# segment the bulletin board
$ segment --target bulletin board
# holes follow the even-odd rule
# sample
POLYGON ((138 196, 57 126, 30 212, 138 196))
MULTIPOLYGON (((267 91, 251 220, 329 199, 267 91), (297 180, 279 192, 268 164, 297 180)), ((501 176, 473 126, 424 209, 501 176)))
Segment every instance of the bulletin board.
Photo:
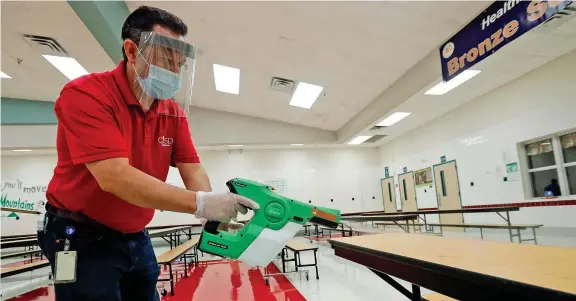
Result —
POLYGON ((415 182, 416 187, 430 186, 433 182, 433 176, 431 167, 426 167, 428 168, 421 169, 414 172, 415 182))

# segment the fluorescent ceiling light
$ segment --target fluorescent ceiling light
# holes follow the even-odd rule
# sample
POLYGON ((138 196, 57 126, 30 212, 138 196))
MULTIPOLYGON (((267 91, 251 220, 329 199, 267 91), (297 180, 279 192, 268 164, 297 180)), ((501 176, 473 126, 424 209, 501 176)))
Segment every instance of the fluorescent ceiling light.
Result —
POLYGON ((436 85, 424 93, 427 95, 442 95, 446 93, 455 88, 461 84, 469 80, 481 72, 482 71, 476 70, 466 70, 447 82, 442 82, 436 85))
POLYGON ((240 77, 240 69, 235 68, 216 64, 213 64, 213 68, 215 85, 217 91, 239 95, 240 77))
POLYGON ((352 145, 357 145, 362 143, 371 138, 373 136, 358 136, 348 142, 347 144, 352 145))
POLYGON ((229 145, 229 147, 243 147, 243 145, 229 145))
POLYGON ((324 87, 306 83, 304 82, 299 82, 297 87, 293 95, 289 104, 293 106, 309 109, 317 99, 321 93, 323 91, 324 87))
POLYGON ((62 73, 71 80, 73 80, 81 76, 88 74, 87 70, 82 67, 79 62, 75 59, 71 57, 67 57, 48 55, 42 55, 47 60, 53 65, 62 73))
POLYGON ((291 144, 291 146, 302 146, 305 144, 291 144))
POLYGON ((379 126, 390 126, 396 123, 410 115, 412 113, 406 112, 396 112, 391 115, 376 125, 379 126))
POLYGON ((12 151, 17 152, 30 152, 33 150, 29 149, 15 149, 12 151))
POLYGON ((11 79, 12 78, 5 73, 1 71, 0 72, 0 78, 1 78, 11 79))

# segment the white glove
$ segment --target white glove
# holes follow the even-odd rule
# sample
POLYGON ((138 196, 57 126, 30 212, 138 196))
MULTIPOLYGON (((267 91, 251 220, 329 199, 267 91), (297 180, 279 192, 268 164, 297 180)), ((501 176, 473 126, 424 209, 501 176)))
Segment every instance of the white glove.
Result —
POLYGON ((233 219, 236 220, 238 212, 245 215, 249 209, 259 209, 259 205, 255 202, 245 197, 227 192, 223 193, 198 191, 196 194, 197 210, 195 213, 196 218, 200 219, 202 218, 213 221, 228 222, 233 219))

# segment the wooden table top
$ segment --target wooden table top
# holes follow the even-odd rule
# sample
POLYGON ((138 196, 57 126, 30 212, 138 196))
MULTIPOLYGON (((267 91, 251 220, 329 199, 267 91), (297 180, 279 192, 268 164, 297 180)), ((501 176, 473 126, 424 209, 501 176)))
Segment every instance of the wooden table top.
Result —
POLYGON ((391 254, 417 260, 426 263, 431 263, 509 280, 572 294, 576 294, 576 248, 571 248, 495 242, 471 238, 441 237, 422 234, 389 233, 364 236, 341 238, 329 240, 331 244, 345 248, 357 249, 363 252, 374 252, 382 254, 391 254))
POLYGON ((521 207, 513 206, 509 206, 505 207, 481 208, 474 208, 468 209, 464 208, 460 209, 439 210, 425 210, 405 212, 389 212, 391 213, 381 212, 363 213, 362 216, 370 216, 379 215, 384 216, 410 214, 424 214, 422 215, 431 214, 438 214, 461 213, 471 213, 500 212, 519 211, 521 207))
POLYGON ((199 223, 195 223, 197 224, 180 224, 166 225, 148 226, 145 228, 149 230, 149 231, 152 230, 164 229, 169 228, 186 226, 193 227, 199 227, 202 225, 199 223))
POLYGON ((160 229, 150 230, 148 232, 151 237, 156 237, 165 235, 165 234, 177 232, 181 230, 187 230, 192 228, 192 226, 177 226, 179 227, 164 228, 160 229))
POLYGON ((37 238, 35 237, 33 238, 27 238, 19 240, 4 241, 0 242, 0 245, 2 249, 7 248, 19 247, 24 246, 31 246, 37 244, 37 238))
POLYGON ((179 257, 190 249, 194 247, 199 242, 199 238, 193 238, 191 239, 186 241, 180 245, 175 247, 175 248, 168 250, 161 254, 157 256, 157 261, 160 263, 172 262, 175 258, 179 257))
POLYGON ((45 267, 50 265, 49 261, 46 259, 42 260, 41 260, 21 265, 11 266, 7 267, 3 267, 1 270, 1 276, 2 278, 16 274, 20 271, 29 271, 34 269, 37 268, 45 267))
MULTIPOLYGON (((25 237, 18 239, 12 239, 12 237, 5 239, 0 242, 2 249, 15 247, 35 245, 37 242, 37 238, 35 234, 32 234, 27 237, 25 237)), ((194 227, 194 225, 187 225, 183 226, 178 226, 174 227, 149 230, 150 237, 157 237, 162 236, 168 233, 176 232, 180 230, 186 230, 194 227)))
POLYGON ((415 220, 418 218, 418 214, 414 214, 406 213, 408 214, 396 215, 383 215, 361 216, 351 216, 341 217, 341 220, 346 221, 398 221, 415 220))
POLYGON ((296 239, 292 239, 285 245, 291 249, 293 249, 299 251, 315 249, 317 249, 319 248, 315 245, 296 239))

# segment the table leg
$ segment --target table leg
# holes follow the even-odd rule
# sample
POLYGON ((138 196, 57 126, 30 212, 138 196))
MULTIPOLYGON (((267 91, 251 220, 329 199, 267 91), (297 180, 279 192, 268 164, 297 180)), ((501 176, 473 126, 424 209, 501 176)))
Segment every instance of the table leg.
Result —
POLYGON ((412 285, 412 299, 410 300, 417 301, 421 301, 421 297, 420 286, 413 284, 412 285))
POLYGON ((413 292, 411 292, 391 277, 388 275, 379 271, 370 269, 372 270, 371 271, 381 278, 393 287, 398 291, 404 295, 410 300, 417 301, 415 300, 420 301, 421 300, 420 291, 420 287, 416 285, 412 285, 413 292))
POLYGON ((295 253, 294 251, 295 261, 295 270, 298 271, 299 261, 300 257, 299 259, 299 253, 297 250, 295 253))
POLYGON ((539 244, 537 242, 536 236, 535 229, 536 228, 532 228, 534 240, 535 245, 539 244))
POLYGON ((186 261, 187 257, 185 252, 183 255, 184 265, 185 278, 188 278, 187 270, 188 272, 187 263, 187 259, 186 261))
MULTIPOLYGON (((512 231, 510 227, 512 226, 511 225, 509 213, 509 211, 506 211, 507 220, 506 220, 509 227, 509 232, 511 235, 512 231)), ((511 242, 513 242, 512 236, 511 238, 510 236, 511 242)))
POLYGON ((519 242, 520 245, 522 242, 521 234, 521 230, 519 229, 517 229, 517 234, 519 242))
POLYGON ((317 258, 316 254, 317 250, 316 249, 312 250, 314 251, 314 264, 316 272, 316 279, 319 279, 318 268, 317 258))
POLYGON ((287 249, 283 248, 282 251, 282 256, 281 254, 282 262, 282 271, 283 273, 287 272, 285 270, 285 250, 287 249))
POLYGON ((482 241, 484 237, 483 235, 483 231, 481 227, 480 228, 481 237, 482 241))

